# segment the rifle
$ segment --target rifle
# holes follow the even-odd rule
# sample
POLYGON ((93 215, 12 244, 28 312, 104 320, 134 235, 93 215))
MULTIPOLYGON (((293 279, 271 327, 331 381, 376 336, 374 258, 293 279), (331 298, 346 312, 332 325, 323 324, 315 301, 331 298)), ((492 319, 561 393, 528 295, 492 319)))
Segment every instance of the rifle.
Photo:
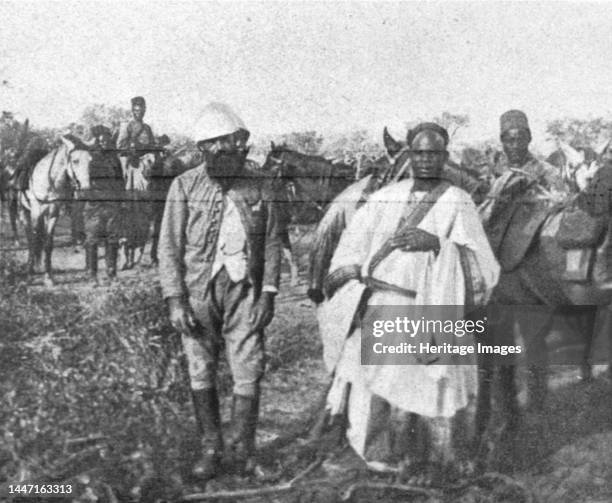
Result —
POLYGON ((164 153, 168 151, 165 148, 157 146, 149 146, 141 148, 129 148, 125 149, 113 148, 102 148, 93 146, 89 150, 102 152, 115 153, 120 156, 127 156, 136 154, 140 156, 149 153, 164 153))

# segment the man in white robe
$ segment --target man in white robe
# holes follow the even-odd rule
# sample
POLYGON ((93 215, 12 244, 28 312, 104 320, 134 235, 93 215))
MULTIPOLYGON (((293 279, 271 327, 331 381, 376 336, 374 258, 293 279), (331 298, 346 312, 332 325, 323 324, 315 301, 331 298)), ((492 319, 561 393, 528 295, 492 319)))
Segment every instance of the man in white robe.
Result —
MULTIPOLYGON (((434 123, 415 128, 410 139, 413 177, 390 185, 373 194, 352 218, 337 247, 326 282, 328 301, 322 305, 319 318, 326 365, 335 377, 326 402, 332 415, 346 413, 348 418, 347 438, 354 450, 374 467, 390 458, 375 449, 369 449, 375 422, 380 423, 380 415, 394 416, 409 422, 416 417, 430 420, 429 432, 432 437, 425 461, 451 460, 450 445, 451 421, 458 412, 474 405, 477 388, 476 354, 472 365, 361 365, 361 330, 356 322, 363 313, 363 305, 448 305, 459 306, 483 304, 498 280, 499 266, 491 250, 474 204, 466 192, 439 178, 447 156, 448 133, 434 123)), ((393 424, 390 419, 383 424, 393 424)))

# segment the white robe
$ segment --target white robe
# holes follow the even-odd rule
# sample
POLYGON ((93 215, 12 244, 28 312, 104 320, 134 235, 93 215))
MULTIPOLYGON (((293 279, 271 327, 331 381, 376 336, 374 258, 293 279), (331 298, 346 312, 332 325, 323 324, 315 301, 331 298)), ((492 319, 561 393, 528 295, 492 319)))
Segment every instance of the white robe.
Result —
MULTIPOLYGON (((349 334, 350 327, 365 286, 356 280, 350 280, 319 310, 320 329, 324 346, 324 358, 330 372, 335 371, 334 382, 328 396, 328 406, 334 414, 341 408, 342 393, 347 382, 351 384, 348 412, 350 426, 347 436, 355 451, 363 456, 370 400, 374 393, 401 410, 429 417, 453 417, 457 411, 465 408, 477 393, 477 368, 474 354, 474 365, 389 365, 361 366, 361 335, 359 327, 349 334)), ((464 305, 465 280, 459 257, 459 246, 466 247, 477 267, 479 288, 488 296, 499 279, 499 266, 491 250, 474 204, 469 195, 461 189, 451 185, 440 197, 417 227, 439 237, 440 251, 437 258, 433 251, 419 252, 392 251, 373 271, 373 278, 417 292, 415 299, 390 291, 375 291, 368 300, 368 305, 464 305)), ((342 236, 331 263, 330 272, 344 266, 361 265, 362 278, 367 276, 370 262, 376 253, 395 232, 403 215, 426 194, 421 192, 411 193, 413 178, 386 187, 371 196, 353 217, 342 236)))

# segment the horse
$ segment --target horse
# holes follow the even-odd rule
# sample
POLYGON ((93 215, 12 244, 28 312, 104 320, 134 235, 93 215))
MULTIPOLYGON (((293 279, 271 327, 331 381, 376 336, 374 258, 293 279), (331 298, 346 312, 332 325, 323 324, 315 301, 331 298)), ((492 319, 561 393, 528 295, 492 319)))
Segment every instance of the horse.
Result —
POLYGON ((316 228, 310 248, 308 267, 308 286, 307 295, 316 305, 324 300, 323 289, 323 284, 329 268, 333 254, 338 244, 342 233, 357 210, 366 200, 369 195, 389 183, 399 180, 408 174, 409 158, 409 150, 403 145, 393 139, 385 126, 383 133, 383 140, 388 154, 370 162, 361 163, 358 180, 351 184, 332 200, 316 228))
POLYGON ((89 189, 89 168, 92 158, 88 147, 74 136, 67 135, 62 138, 62 144, 55 148, 36 164, 30 174, 28 188, 19 194, 19 202, 20 218, 25 227, 28 244, 28 272, 33 275, 36 267, 40 262, 44 251, 45 255, 44 266, 44 285, 50 287, 55 284, 52 273, 51 259, 53 248, 53 236, 61 205, 70 197, 73 189, 89 189))
POLYGON ((50 150, 46 141, 42 137, 30 134, 27 120, 21 131, 16 145, 8 149, 0 166, 0 187, 1 197, 8 207, 9 221, 15 246, 19 246, 19 237, 17 224, 19 220, 19 194, 25 187, 27 183, 27 176, 32 167, 48 154, 50 150))
POLYGON ((349 185, 355 181, 355 169, 351 166, 339 163, 335 163, 323 157, 304 154, 291 149, 285 145, 275 145, 272 141, 270 150, 262 167, 262 171, 272 178, 278 202, 282 223, 281 227, 285 229, 281 237, 283 245, 283 252, 290 265, 292 287, 297 284, 298 269, 296 261, 293 257, 288 228, 288 224, 309 225, 317 223, 322 217, 327 207, 332 200, 349 185))
MULTIPOLYGON (((612 291, 599 282, 588 272, 579 280, 566 279, 569 253, 559 240, 558 233, 565 219, 576 210, 575 206, 567 204, 546 209, 528 209, 515 213, 519 218, 516 228, 523 224, 523 230, 531 226, 532 238, 517 256, 514 266, 502 270, 498 284, 493 292, 488 312, 489 323, 488 338, 500 344, 515 344, 515 326, 519 327, 524 342, 525 360, 529 371, 527 375, 527 407, 537 412, 543 408, 548 388, 547 375, 549 356, 546 340, 556 315, 561 314, 580 328, 584 338, 584 349, 579 364, 582 378, 587 381, 592 375, 591 354, 597 310, 608 305, 612 300, 612 291)), ((490 363, 482 366, 479 376, 480 381, 478 430, 482 433, 488 432, 493 448, 489 453, 489 462, 504 464, 509 458, 510 439, 518 427, 519 409, 517 397, 516 372, 514 365, 495 366, 490 363), (490 419, 493 413, 491 399, 494 382, 497 390, 497 413, 501 418, 494 429, 490 419)), ((605 170, 599 170, 587 181, 576 200, 584 210, 581 224, 572 226, 572 232, 578 233, 579 227, 590 228, 599 219, 604 218, 608 223, 600 234, 598 244, 590 247, 600 246, 596 255, 604 260, 595 262, 595 267, 606 271, 609 267, 606 259, 608 243, 602 243, 601 235, 609 225, 610 211, 606 192, 612 189, 612 178, 604 174, 605 170), (593 200, 606 203, 604 209, 594 212, 584 200, 593 200)), ((526 181, 518 176, 514 183, 519 184, 526 181)), ((514 189, 508 186, 508 194, 514 189)))

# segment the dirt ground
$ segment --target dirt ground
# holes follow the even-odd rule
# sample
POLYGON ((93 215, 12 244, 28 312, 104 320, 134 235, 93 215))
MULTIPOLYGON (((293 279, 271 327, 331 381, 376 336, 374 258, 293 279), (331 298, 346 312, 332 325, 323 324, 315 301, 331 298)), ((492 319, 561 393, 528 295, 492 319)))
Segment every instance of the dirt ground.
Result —
MULTIPOLYGON (((550 373, 550 394, 541 414, 525 412, 521 428, 515 440, 517 456, 513 477, 535 495, 536 501, 555 503, 564 502, 603 503, 612 501, 612 387, 604 374, 605 366, 595 367, 595 379, 589 382, 580 382, 578 366, 553 366, 550 373)), ((299 430, 305 418, 315 410, 328 382, 328 376, 320 359, 301 360, 299 354, 291 354, 290 350, 280 357, 292 362, 290 368, 275 361, 268 362, 268 372, 264 385, 261 422, 258 432, 258 444, 264 448, 272 445, 292 430, 299 430)), ((282 281, 282 289, 277 302, 276 316, 269 330, 273 332, 291 331, 307 337, 315 349, 320 352, 320 345, 314 320, 314 309, 305 294, 306 288, 303 276, 298 287, 290 288, 288 275, 285 270, 282 281)), ((104 284, 94 287, 88 280, 84 268, 84 255, 82 247, 70 245, 65 220, 60 227, 53 262, 57 284, 56 288, 79 292, 93 299, 107 288, 104 284)), ((129 271, 119 271, 118 281, 127 284, 149 278, 151 282, 156 282, 156 269, 151 266, 147 248, 140 265, 129 271)), ((3 232, 1 246, 4 253, 15 253, 19 260, 25 260, 26 250, 6 250, 13 247, 3 232)), ((29 287, 43 291, 42 276, 38 274, 29 287)), ((601 337, 595 350, 600 354, 607 351, 605 337, 601 337)), ((100 259, 100 277, 104 277, 104 261, 100 259)), ((209 486, 209 490, 224 489, 222 484, 209 486)), ((229 416, 227 400, 224 404, 224 418, 229 416)), ((501 498, 488 501, 515 501, 501 498)), ((520 397, 524 401, 524 389, 520 397)), ((470 501, 486 501, 476 498, 470 501)), ((262 501, 282 501, 272 499, 262 501)))

